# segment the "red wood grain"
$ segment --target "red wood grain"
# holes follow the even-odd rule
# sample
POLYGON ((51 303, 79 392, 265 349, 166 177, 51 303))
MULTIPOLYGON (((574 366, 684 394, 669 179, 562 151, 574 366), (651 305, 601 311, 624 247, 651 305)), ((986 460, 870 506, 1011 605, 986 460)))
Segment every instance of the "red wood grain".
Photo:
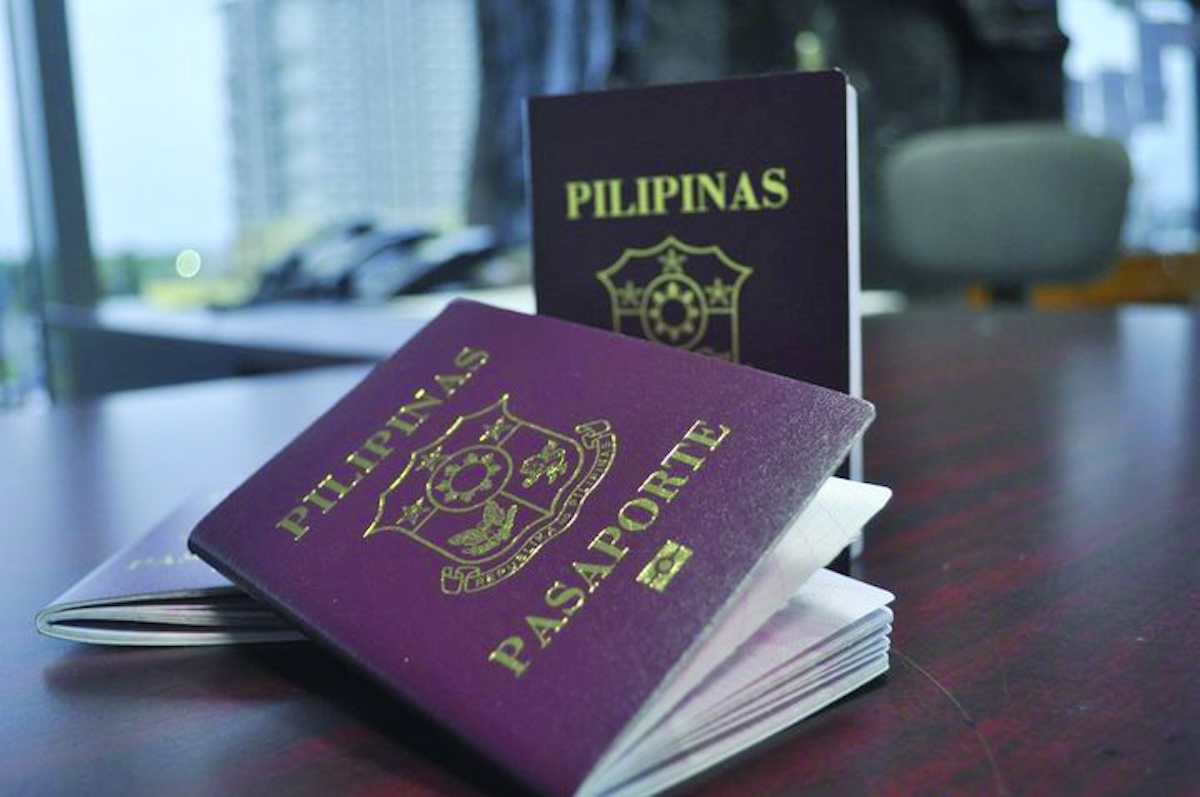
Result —
MULTIPOLYGON (((866 326, 866 387, 880 414, 866 441, 868 477, 895 489, 894 501, 870 529, 859 575, 897 593, 893 665, 889 676, 684 789, 699 794, 1193 794, 1200 793, 1200 341, 1198 316, 1184 310, 1147 308, 1115 312, 1047 314, 931 309, 869 320, 866 326)), ((194 651, 97 649, 40 638, 33 632, 33 613, 120 544, 197 489, 243 477, 354 381, 354 369, 138 392, 40 414, 0 414, 0 576, 2 580, 0 681, 3 794, 456 794, 502 790, 510 784, 434 728, 313 647, 301 645, 194 651)))

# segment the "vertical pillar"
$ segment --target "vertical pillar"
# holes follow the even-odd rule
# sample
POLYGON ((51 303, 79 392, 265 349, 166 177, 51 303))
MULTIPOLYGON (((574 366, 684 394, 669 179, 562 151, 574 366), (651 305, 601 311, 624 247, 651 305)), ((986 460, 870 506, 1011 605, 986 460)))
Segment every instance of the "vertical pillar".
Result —
POLYGON ((33 256, 30 277, 43 325, 49 387, 56 398, 69 397, 73 392, 74 356, 69 338, 55 330, 52 319, 56 306, 89 308, 95 305, 98 291, 86 209, 67 26, 65 0, 8 0, 20 136, 25 165, 25 179, 33 256))

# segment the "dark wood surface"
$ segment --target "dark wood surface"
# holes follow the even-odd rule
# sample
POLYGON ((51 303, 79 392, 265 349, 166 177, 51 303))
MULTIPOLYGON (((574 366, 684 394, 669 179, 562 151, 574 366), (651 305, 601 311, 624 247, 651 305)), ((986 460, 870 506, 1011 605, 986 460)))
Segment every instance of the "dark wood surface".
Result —
MULTIPOLYGON (((1200 786, 1200 319, 1179 309, 1130 309, 1118 313, 1042 314, 931 309, 872 319, 866 325, 867 392, 880 411, 867 442, 868 477, 894 487, 896 498, 870 530, 858 575, 897 593, 892 672, 884 679, 683 790, 703 794, 1196 794, 1200 786)), ((422 721, 311 645, 188 650, 101 649, 38 637, 33 613, 97 563, 197 489, 236 482, 304 426, 363 372, 344 369, 132 392, 50 411, 0 414, 0 560, 4 600, 0 606, 1 794, 454 794, 489 791, 503 782, 422 721)))

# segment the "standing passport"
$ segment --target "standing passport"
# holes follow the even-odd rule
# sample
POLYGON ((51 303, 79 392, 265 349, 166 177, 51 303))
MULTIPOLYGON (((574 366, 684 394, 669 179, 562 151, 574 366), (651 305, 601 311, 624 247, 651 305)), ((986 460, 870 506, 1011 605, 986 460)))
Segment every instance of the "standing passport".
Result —
MULTIPOLYGON (((708 354, 861 396, 856 122, 854 96, 841 71, 784 74, 677 85, 533 98, 527 103, 535 286, 538 312, 708 354)), ((862 478, 857 456, 850 475, 862 478)))
MULTIPOLYGON (((553 319, 522 315, 462 301, 454 303, 201 521, 189 540, 195 552, 318 641, 339 652, 539 792, 607 792, 632 775, 614 762, 621 751, 637 757, 631 741, 655 723, 797 591, 858 530, 805 536, 788 533, 874 415, 869 403, 768 373, 553 319)), ((846 639, 869 646, 818 671, 879 674, 880 633, 846 639), (861 670, 869 653, 876 669, 861 670)), ((826 684, 805 692, 817 708, 863 681, 848 687, 826 684)), ((680 739, 703 728, 669 728, 680 739)), ((881 603, 871 622, 885 632, 881 603)))

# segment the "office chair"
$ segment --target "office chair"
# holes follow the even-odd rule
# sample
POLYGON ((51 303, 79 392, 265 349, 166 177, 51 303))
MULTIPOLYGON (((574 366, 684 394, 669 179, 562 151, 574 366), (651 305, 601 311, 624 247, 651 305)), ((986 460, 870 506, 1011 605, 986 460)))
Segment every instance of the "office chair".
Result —
POLYGON ((884 245, 899 266, 928 283, 946 287, 979 282, 999 287, 1000 294, 1017 297, 1032 282, 1065 281, 1100 275, 1111 266, 1117 254, 1131 178, 1130 160, 1120 142, 1075 133, 1059 125, 1022 123, 946 129, 914 136, 894 147, 882 163, 880 195, 884 245))

